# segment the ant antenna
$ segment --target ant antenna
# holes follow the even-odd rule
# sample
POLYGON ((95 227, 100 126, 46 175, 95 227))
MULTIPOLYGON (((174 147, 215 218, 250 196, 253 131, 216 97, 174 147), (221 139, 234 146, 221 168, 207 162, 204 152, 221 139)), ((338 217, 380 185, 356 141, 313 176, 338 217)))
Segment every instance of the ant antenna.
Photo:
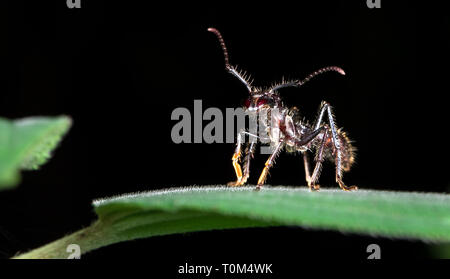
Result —
POLYGON ((236 77, 243 83, 244 83, 249 91, 250 92, 254 91, 251 85, 251 82, 249 82, 249 78, 244 75, 246 74, 239 73, 234 67, 229 64, 229 57, 227 49, 225 43, 221 34, 217 29, 213 28, 208 28, 208 31, 214 33, 217 37, 222 48, 224 56, 225 63, 225 67, 227 71, 236 77))
POLYGON ((341 75, 345 75, 345 73, 343 69, 339 67, 335 66, 328 66, 330 67, 325 67, 318 70, 312 73, 302 80, 298 80, 293 82, 283 82, 280 84, 273 86, 269 91, 271 94, 272 92, 282 88, 294 86, 295 87, 299 87, 301 86, 316 76, 326 72, 333 71, 340 73, 341 75))

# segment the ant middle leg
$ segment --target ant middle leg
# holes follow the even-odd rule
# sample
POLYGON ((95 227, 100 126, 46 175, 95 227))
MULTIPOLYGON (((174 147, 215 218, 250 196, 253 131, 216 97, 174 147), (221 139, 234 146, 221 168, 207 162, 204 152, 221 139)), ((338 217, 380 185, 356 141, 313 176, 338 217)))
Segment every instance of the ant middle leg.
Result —
POLYGON ((322 164, 324 160, 324 150, 326 142, 328 138, 328 132, 329 131, 325 130, 319 148, 316 153, 315 160, 316 164, 312 175, 308 185, 310 190, 319 190, 320 186, 315 183, 318 181, 322 167, 322 164))
POLYGON ((309 161, 309 157, 305 150, 305 152, 303 154, 304 165, 305 171, 305 176, 307 184, 311 192, 313 190, 318 190, 320 189, 320 185, 316 184, 314 186, 311 182, 312 180, 309 167, 310 166, 309 161))
POLYGON ((306 152, 304 152, 303 155, 304 166, 305 172, 305 178, 308 186, 310 185, 311 177, 309 169, 309 160, 308 156, 306 152))
POLYGON ((265 164, 265 166, 259 178, 256 190, 259 190, 264 184, 266 180, 270 167, 273 165, 275 157, 277 156, 281 149, 283 142, 279 142, 276 146, 273 152, 268 159, 265 164))

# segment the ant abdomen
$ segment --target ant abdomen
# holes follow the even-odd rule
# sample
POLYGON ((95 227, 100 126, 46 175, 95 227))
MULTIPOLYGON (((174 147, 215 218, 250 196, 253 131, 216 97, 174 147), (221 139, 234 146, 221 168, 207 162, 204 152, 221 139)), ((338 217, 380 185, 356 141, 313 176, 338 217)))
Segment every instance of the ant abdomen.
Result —
POLYGON ((356 153, 356 149, 353 145, 351 140, 350 140, 345 132, 341 130, 338 130, 338 137, 341 143, 342 149, 342 166, 344 171, 349 171, 355 160, 356 153))
MULTIPOLYGON (((356 147, 353 146, 352 142, 347 135, 341 128, 337 132, 341 148, 341 162, 342 170, 346 172, 350 170, 355 160, 356 154, 356 147)), ((337 159, 336 158, 333 153, 334 148, 331 139, 328 139, 325 148, 327 149, 326 156, 327 159, 333 162, 337 159)))

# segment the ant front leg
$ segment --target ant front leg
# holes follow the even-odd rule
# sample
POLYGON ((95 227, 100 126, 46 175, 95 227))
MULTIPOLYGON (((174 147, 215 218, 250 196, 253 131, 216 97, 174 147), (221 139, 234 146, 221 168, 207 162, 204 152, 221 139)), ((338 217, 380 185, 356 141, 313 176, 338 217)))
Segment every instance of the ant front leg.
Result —
MULTIPOLYGON (((322 120, 324 114, 327 113, 328 118, 328 122, 330 126, 331 133, 331 137, 334 148, 334 152, 333 153, 335 157, 336 175, 336 181, 339 185, 342 190, 346 191, 357 190, 357 186, 349 186, 351 187, 346 186, 342 180, 342 147, 340 142, 338 138, 337 131, 334 121, 334 117, 332 113, 331 106, 327 102, 323 102, 320 111, 319 116, 316 122, 315 127, 316 131, 320 127, 322 120)), ((321 149, 323 149, 324 142, 321 146, 321 149)), ((324 135, 324 139, 326 138, 324 135)), ((314 173, 313 176, 314 179, 314 173)))
POLYGON ((241 181, 242 185, 246 183, 250 173, 250 162, 253 157, 254 152, 255 148, 255 143, 253 140, 249 145, 248 143, 246 150, 245 149, 246 155, 244 159, 243 174, 241 181))
POLYGON ((238 135, 237 138, 237 142, 235 151, 232 158, 232 163, 236 174, 237 180, 235 181, 230 182, 226 185, 231 186, 240 186, 244 183, 242 183, 242 178, 243 176, 241 167, 239 163, 241 156, 242 138, 243 140, 244 134, 242 130, 238 135))
POLYGON ((265 165, 265 166, 259 178, 256 190, 260 190, 261 186, 262 187, 266 180, 268 172, 271 166, 273 165, 275 157, 277 156, 281 149, 283 142, 279 142, 276 146, 273 152, 266 162, 265 165))
POLYGON ((247 144, 247 148, 245 150, 246 155, 244 159, 244 168, 243 172, 239 162, 242 154, 242 141, 244 137, 245 131, 241 131, 238 136, 237 141, 237 145, 234 153, 232 159, 234 169, 237 177, 236 181, 229 182, 227 185, 230 186, 241 186, 245 184, 249 176, 250 170, 250 162, 253 157, 253 155, 255 148, 255 141, 251 141, 251 143, 247 144))

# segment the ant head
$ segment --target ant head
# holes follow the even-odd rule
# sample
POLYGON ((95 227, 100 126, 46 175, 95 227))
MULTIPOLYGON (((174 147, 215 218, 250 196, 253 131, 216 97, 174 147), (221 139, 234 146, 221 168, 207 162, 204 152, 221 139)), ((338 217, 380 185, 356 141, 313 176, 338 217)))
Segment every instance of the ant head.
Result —
POLYGON ((281 106, 281 100, 278 94, 274 93, 275 92, 263 91, 251 91, 249 97, 245 100, 244 104, 244 108, 248 110, 253 112, 257 112, 263 109, 273 108, 281 106))

